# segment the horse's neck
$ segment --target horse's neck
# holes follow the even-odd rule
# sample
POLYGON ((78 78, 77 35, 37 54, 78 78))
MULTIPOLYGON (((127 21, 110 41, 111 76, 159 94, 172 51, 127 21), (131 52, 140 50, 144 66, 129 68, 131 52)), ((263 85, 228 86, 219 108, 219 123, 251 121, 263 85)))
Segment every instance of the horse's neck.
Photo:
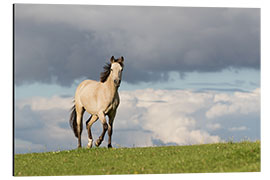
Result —
POLYGON ((112 98, 116 95, 118 88, 116 88, 113 81, 111 77, 111 74, 104 83, 104 85, 106 88, 108 95, 109 93, 111 98, 112 98))

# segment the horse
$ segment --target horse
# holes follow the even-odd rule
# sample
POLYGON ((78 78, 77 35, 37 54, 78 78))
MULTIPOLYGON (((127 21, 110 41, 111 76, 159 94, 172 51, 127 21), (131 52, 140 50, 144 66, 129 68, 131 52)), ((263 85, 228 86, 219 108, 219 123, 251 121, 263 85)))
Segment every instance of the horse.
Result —
POLYGON ((73 107, 71 108, 71 112, 69 122, 74 134, 78 139, 78 148, 81 148, 81 136, 83 128, 83 115, 86 110, 91 116, 86 122, 86 128, 88 132, 88 141, 87 148, 91 148, 93 140, 91 130, 91 125, 99 119, 103 125, 103 129, 102 133, 96 141, 95 144, 98 148, 102 142, 105 134, 108 129, 108 148, 112 148, 111 142, 113 129, 113 124, 117 109, 119 105, 120 101, 118 90, 120 86, 122 76, 122 72, 124 67, 124 60, 123 56, 117 59, 112 56, 109 63, 104 66, 104 71, 100 75, 100 81, 90 80, 85 80, 80 83, 77 88, 75 94, 73 107), (110 117, 107 124, 106 120, 106 116, 110 117))

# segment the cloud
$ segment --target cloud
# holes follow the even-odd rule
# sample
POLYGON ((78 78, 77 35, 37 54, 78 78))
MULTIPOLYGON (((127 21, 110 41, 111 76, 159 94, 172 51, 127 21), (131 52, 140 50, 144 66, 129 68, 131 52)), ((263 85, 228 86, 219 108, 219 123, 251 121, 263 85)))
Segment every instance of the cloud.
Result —
POLYGON ((116 125, 119 129, 132 128, 143 131, 148 131, 152 132, 152 140, 157 139, 166 144, 173 143, 181 145, 184 144, 189 144, 210 143, 222 141, 223 138, 227 139, 231 135, 230 131, 235 128, 236 125, 240 125, 240 127, 246 126, 256 133, 250 134, 238 134, 240 140, 245 136, 256 136, 260 126, 260 89, 257 89, 251 92, 222 93, 213 91, 195 92, 188 90, 161 90, 145 89, 147 90, 121 91, 121 102, 117 116, 116 125), (218 104, 228 105, 234 111, 220 111, 214 112, 218 104), (228 122, 227 118, 233 120, 228 122))
POLYGON ((70 104, 71 98, 61 98, 55 96, 47 99, 40 97, 35 97, 33 98, 16 101, 15 106, 15 143, 16 153, 28 152, 32 152, 49 151, 61 149, 70 149, 73 147, 75 147, 76 141, 71 141, 71 139, 74 139, 72 132, 68 126, 63 126, 60 124, 67 123, 68 125, 69 111, 70 107, 64 106, 63 105, 64 100, 68 104, 70 104))
POLYGON ((229 114, 235 114, 233 113, 242 114, 248 114, 252 112, 260 113, 260 89, 257 89, 250 93, 236 92, 232 95, 225 94, 217 95, 216 95, 214 100, 215 104, 215 105, 210 108, 206 113, 207 118, 212 118, 222 116, 229 114))
POLYGON ((15 139, 15 153, 19 153, 23 152, 25 153, 29 152, 29 153, 38 151, 43 150, 45 150, 46 149, 44 145, 40 144, 35 144, 31 142, 18 139, 15 139))
MULTIPOLYGON (((28 104, 24 104, 26 105, 20 108, 16 107, 15 110, 15 129, 29 130, 30 129, 35 128, 40 129, 44 127, 44 123, 41 121, 40 120, 39 115, 37 112, 33 112, 30 105, 28 104)), ((16 135, 16 130, 15 133, 16 135)))
POLYGON ((248 130, 248 128, 244 126, 240 126, 242 127, 235 127, 229 128, 229 131, 243 131, 248 130))
POLYGON ((73 98, 69 97, 65 97, 53 96, 51 98, 39 97, 33 97, 29 99, 26 99, 17 103, 18 108, 20 108, 20 109, 28 105, 30 106, 33 111, 41 111, 55 109, 61 109, 66 110, 71 108, 73 104, 73 98))
POLYGON ((214 72, 229 68, 234 68, 238 69, 245 68, 260 69, 260 10, 249 8, 204 8, 170 7, 94 6, 68 5, 34 5, 16 4, 15 10, 15 81, 18 85, 26 83, 40 82, 45 83, 57 83, 64 86, 69 86, 78 78, 87 77, 98 79, 102 67, 112 55, 125 57, 126 63, 123 80, 130 83, 169 80, 168 72, 175 71, 182 75, 186 72, 214 72))
POLYGON ((209 124, 208 123, 207 128, 211 130, 216 130, 221 128, 221 125, 217 123, 213 124, 209 124))
MULTIPOLYGON (((130 127, 136 127, 140 126, 140 129, 144 130, 151 131, 153 139, 160 139, 163 143, 190 144, 217 142, 221 140, 218 136, 209 134, 206 129, 202 127, 198 127, 199 120, 192 115, 201 109, 206 108, 201 105, 206 105, 212 95, 205 93, 192 93, 191 91, 175 90, 158 90, 148 89, 146 90, 138 90, 131 92, 121 92, 121 102, 117 118, 118 118, 117 122, 125 121, 123 120, 127 117, 122 117, 123 114, 129 114, 128 119, 131 121, 124 120, 130 123, 126 124, 130 127), (136 114, 129 110, 135 108, 136 114)), ((120 128, 127 128, 124 126, 120 128)))
MULTIPOLYGON (((246 137, 252 139, 256 139, 260 138, 260 89, 249 92, 222 93, 213 91, 195 92, 188 90, 165 90, 143 89, 145 90, 120 91, 120 98, 121 100, 114 123, 113 144, 116 147, 150 146, 161 145, 183 145, 209 143, 213 143, 227 140, 232 136, 238 140, 242 140, 246 137), (227 106, 227 109, 219 109, 221 105, 227 106)), ((16 147, 20 147, 16 152, 25 151, 29 149, 44 151, 44 149, 48 150, 69 149, 76 148, 77 141, 70 128, 68 122, 72 98, 66 97, 53 96, 49 98, 37 97, 16 101, 15 122, 15 139, 20 140, 16 143, 16 147)), ((92 127, 94 140, 101 134, 102 128, 101 124, 98 120, 92 127)), ((85 129, 85 121, 90 115, 86 113, 84 116, 84 129, 82 137, 83 145, 87 145, 87 133, 85 129)), ((107 135, 105 141, 101 146, 107 146, 107 135)))

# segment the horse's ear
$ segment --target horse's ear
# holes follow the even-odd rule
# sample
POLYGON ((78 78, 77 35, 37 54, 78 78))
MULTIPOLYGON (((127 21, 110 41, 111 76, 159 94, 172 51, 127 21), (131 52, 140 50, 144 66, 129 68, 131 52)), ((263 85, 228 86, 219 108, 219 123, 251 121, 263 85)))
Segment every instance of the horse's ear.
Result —
POLYGON ((119 61, 123 63, 124 61, 124 57, 122 55, 119 60, 121 60, 119 61))
POLYGON ((114 56, 112 56, 110 60, 110 61, 112 64, 115 60, 114 56))

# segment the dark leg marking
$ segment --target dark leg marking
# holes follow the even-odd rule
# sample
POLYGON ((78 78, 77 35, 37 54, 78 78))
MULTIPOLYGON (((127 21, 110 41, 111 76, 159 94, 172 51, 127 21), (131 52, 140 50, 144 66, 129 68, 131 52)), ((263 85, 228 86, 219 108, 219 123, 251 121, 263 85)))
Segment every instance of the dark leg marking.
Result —
POLYGON ((105 122, 103 125, 103 131, 101 135, 97 140, 95 144, 97 147, 101 144, 104 138, 104 136, 106 132, 108 129, 108 124, 105 122))

